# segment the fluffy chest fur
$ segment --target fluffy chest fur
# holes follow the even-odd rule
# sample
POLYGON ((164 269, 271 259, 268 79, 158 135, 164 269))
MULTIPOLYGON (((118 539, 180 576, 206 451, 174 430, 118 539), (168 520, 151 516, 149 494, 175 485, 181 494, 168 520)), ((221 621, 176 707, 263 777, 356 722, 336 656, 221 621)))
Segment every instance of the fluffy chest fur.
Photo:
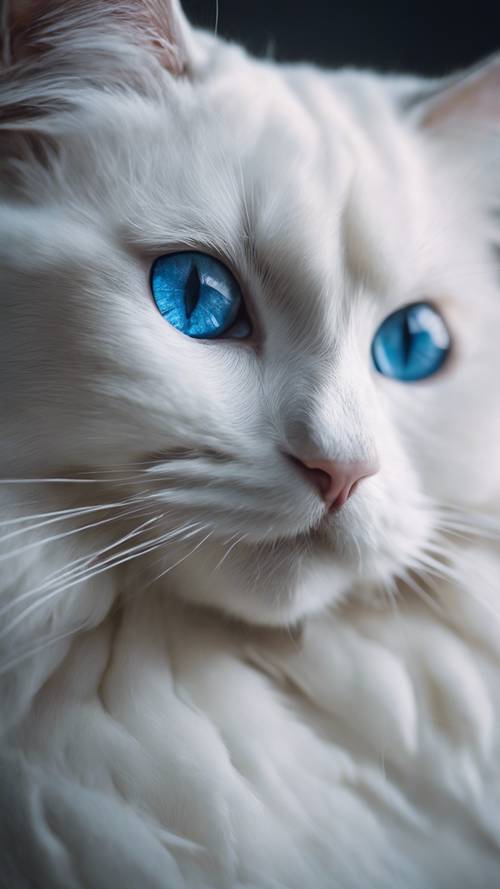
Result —
POLYGON ((285 889, 493 888, 500 884, 499 815, 499 409, 498 176, 499 66, 495 59, 468 74, 437 83, 350 71, 333 74, 307 66, 282 67, 248 58, 241 49, 190 29, 176 2, 15 3, 6 9, 0 99, 1 438, 0 443, 0 884, 11 889, 285 889), (223 262, 237 285, 252 333, 245 338, 192 339, 163 318, 152 297, 151 270, 156 259, 181 252, 223 262), (402 307, 427 305, 446 322, 453 346, 441 371, 411 385, 378 372, 370 350, 378 329, 402 307), (322 467, 370 467, 340 508, 325 507, 322 467))
POLYGON ((469 624, 470 597, 484 593, 485 578, 479 586, 453 590, 454 627, 419 608, 403 606, 390 616, 359 608, 308 622, 301 634, 222 624, 215 616, 178 607, 154 596, 81 637, 44 685, 29 712, 4 740, 1 759, 5 777, 2 804, 4 885, 71 887, 275 887, 344 887, 497 886, 499 871, 498 826, 498 656, 489 612, 485 611, 473 631, 469 624))

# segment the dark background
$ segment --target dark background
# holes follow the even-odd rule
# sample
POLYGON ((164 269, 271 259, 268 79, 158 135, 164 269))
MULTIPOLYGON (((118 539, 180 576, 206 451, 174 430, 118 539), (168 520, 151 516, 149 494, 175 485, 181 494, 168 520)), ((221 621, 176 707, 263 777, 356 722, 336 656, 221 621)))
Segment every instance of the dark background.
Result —
MULTIPOLYGON (((254 53, 262 56, 269 53, 279 60, 303 60, 335 67, 345 65, 436 75, 466 66, 500 48, 500 0, 465 0, 461 3, 452 3, 447 0, 412 0, 408 2, 393 0, 219 0, 218 32, 243 44, 254 53)), ((192 22, 212 30, 215 24, 216 0, 184 0, 184 7, 192 22)))

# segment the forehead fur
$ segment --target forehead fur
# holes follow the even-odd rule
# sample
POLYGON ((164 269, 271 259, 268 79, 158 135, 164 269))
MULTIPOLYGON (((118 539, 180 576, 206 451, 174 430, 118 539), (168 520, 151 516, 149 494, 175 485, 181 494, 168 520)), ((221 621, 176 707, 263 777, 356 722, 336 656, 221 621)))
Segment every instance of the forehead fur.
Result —
POLYGON ((36 66, 24 65, 0 90, 4 132, 13 135, 17 150, 7 157, 6 188, 35 203, 93 219, 114 240, 152 255, 167 249, 193 247, 221 256, 255 287, 255 278, 267 285, 269 300, 281 310, 294 306, 294 321, 309 322, 312 306, 340 310, 346 294, 359 288, 372 293, 411 293, 435 270, 441 247, 440 231, 453 229, 459 195, 445 189, 450 175, 431 153, 418 132, 401 112, 396 80, 352 71, 328 74, 308 66, 277 66, 251 59, 239 48, 202 36, 204 62, 192 78, 174 78, 148 49, 112 21, 103 26, 84 17, 59 33, 51 51, 36 66))
POLYGON ((318 293, 344 269, 357 280, 376 288, 405 285, 397 278, 408 268, 411 250, 420 251, 427 226, 425 195, 429 192, 428 174, 413 133, 403 125, 391 90, 383 79, 352 72, 328 75, 306 66, 277 67, 250 59, 238 48, 205 42, 205 64, 192 81, 171 77, 143 47, 129 43, 129 35, 116 28, 105 35, 87 21, 79 30, 66 33, 64 47, 57 43, 38 71, 27 66, 0 95, 5 126, 48 147, 37 152, 40 163, 33 165, 32 140, 24 157, 18 150, 10 164, 23 197, 42 204, 57 202, 58 192, 67 207, 72 193, 79 198, 72 205, 100 216, 106 207, 106 221, 128 242, 153 251, 172 245, 196 246, 222 254, 240 268, 250 258, 264 276, 280 283, 275 292, 298 285, 301 292, 318 293), (60 77, 60 69, 71 59, 71 78, 60 77), (405 256, 398 270, 394 258, 405 256), (286 280, 293 267, 293 281, 286 280))

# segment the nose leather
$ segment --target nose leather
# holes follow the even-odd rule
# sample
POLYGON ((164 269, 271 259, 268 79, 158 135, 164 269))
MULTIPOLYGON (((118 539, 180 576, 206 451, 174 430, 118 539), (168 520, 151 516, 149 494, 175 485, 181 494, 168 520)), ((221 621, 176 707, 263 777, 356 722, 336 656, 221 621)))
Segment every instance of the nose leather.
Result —
POLYGON ((377 473, 379 468, 375 462, 367 461, 333 461, 326 459, 305 460, 293 457, 294 462, 299 465, 304 475, 317 490, 329 511, 340 509, 355 491, 361 481, 377 473))

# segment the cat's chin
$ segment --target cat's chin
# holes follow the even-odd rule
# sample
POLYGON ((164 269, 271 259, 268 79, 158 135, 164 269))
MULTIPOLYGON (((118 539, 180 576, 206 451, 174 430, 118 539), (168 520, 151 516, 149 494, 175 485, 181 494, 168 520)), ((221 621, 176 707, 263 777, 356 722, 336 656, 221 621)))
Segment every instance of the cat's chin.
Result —
POLYGON ((234 618, 255 624, 273 626, 288 626, 296 624, 304 618, 346 598, 355 583, 356 575, 350 560, 327 551, 324 547, 296 539, 293 543, 284 540, 280 546, 249 546, 221 561, 219 549, 206 550, 202 558, 193 558, 182 563, 172 572, 171 581, 177 597, 194 604, 217 609, 234 618))
POLYGON ((229 547, 211 539, 193 553, 188 553, 167 576, 168 586, 179 598, 207 607, 215 608, 233 617, 253 623, 274 626, 293 625, 307 616, 347 600, 363 598, 377 604, 387 600, 387 590, 393 587, 394 579, 405 574, 405 566, 411 566, 432 535, 432 524, 429 514, 421 511, 399 517, 400 521, 389 523, 382 514, 375 522, 376 510, 366 511, 360 502, 357 508, 351 507, 342 518, 327 517, 304 532, 276 540, 262 540, 257 543, 241 540, 229 547))

